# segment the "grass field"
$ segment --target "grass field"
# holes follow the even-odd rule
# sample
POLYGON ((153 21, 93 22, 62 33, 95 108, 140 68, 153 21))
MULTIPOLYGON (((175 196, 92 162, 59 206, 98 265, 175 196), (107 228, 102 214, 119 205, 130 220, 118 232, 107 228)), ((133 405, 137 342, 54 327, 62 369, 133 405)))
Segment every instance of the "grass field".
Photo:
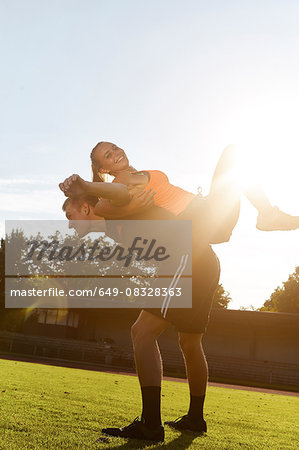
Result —
MULTIPOLYGON (((227 449, 250 448, 278 449, 299 448, 299 398, 295 397, 214 387, 208 388, 205 414, 208 425, 208 434, 199 438, 190 432, 182 434, 166 428, 165 444, 150 445, 143 441, 127 441, 123 439, 108 438, 107 442, 97 439, 102 437, 101 428, 105 426, 123 426, 136 417, 140 412, 139 388, 137 378, 129 376, 22 362, 0 360, 0 406, 1 410, 0 423, 0 449, 95 449, 99 448, 118 449, 164 448, 176 450, 183 449, 227 449)), ((185 413, 188 401, 188 391, 186 383, 164 381, 162 391, 162 411, 164 420, 175 418, 185 413)))

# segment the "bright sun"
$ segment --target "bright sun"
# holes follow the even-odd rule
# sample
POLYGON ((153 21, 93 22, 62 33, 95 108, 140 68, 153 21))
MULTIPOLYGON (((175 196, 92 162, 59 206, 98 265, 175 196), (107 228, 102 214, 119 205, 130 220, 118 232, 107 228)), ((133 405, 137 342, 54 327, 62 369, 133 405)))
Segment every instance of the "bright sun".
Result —
POLYGON ((239 175, 243 186, 247 187, 255 183, 259 183, 263 188, 269 197, 272 203, 286 209, 293 214, 299 215, 298 193, 299 185, 298 169, 299 167, 299 137, 297 133, 298 128, 296 123, 297 111, 293 107, 293 111, 288 110, 286 114, 281 113, 285 109, 281 108, 277 114, 277 106, 271 110, 271 103, 264 106, 261 105, 260 109, 249 112, 247 119, 243 115, 238 122, 234 124, 235 140, 241 144, 238 145, 240 157, 242 162, 239 175))

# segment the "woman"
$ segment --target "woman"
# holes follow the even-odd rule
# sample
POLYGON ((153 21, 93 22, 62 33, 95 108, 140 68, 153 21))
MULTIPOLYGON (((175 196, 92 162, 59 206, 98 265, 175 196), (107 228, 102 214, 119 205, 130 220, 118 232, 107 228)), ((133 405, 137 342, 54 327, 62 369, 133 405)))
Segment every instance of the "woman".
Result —
MULTIPOLYGON (((216 242, 222 242, 228 240, 237 221, 239 213, 239 203, 240 189, 236 174, 237 165, 236 150, 234 146, 229 146, 225 148, 219 160, 214 173, 209 194, 204 198, 200 195, 195 195, 169 183, 167 176, 162 172, 155 170, 151 170, 139 172, 130 165, 126 153, 114 144, 107 142, 101 142, 95 146, 90 155, 92 164, 93 178, 93 183, 86 182, 77 175, 73 175, 60 184, 61 189, 67 197, 88 194, 101 197, 96 208, 97 214, 108 219, 121 218, 139 212, 131 209, 129 205, 132 196, 144 195, 145 188, 155 196, 154 203, 159 207, 179 218, 185 218, 196 219, 198 209, 205 213, 199 218, 209 223, 210 235, 212 230, 215 235, 217 227, 223 235, 215 238, 216 242), (100 184, 105 174, 109 174, 114 177, 113 183, 100 184)), ((265 194, 260 188, 254 188, 244 193, 258 211, 257 228, 264 231, 279 230, 291 230, 299 227, 299 217, 289 215, 272 206, 265 194)))

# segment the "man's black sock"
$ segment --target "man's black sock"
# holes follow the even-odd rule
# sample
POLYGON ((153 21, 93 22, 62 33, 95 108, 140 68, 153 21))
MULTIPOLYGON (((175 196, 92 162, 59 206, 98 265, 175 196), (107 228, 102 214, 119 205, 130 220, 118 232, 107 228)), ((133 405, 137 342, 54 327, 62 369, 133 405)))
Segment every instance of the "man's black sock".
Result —
POLYGON ((142 406, 143 404, 142 416, 145 421, 146 425, 150 428, 154 428, 162 424, 161 419, 161 386, 141 386, 142 398, 142 406))
POLYGON ((203 408, 205 397, 205 395, 199 396, 194 396, 190 394, 190 405, 188 413, 188 415, 192 420, 196 421, 203 420, 203 408))

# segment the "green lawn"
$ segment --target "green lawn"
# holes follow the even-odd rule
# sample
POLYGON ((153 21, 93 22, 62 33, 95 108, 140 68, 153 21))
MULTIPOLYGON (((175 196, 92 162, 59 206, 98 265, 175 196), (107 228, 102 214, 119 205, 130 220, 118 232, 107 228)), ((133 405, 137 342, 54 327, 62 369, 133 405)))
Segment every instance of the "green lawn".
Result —
MULTIPOLYGON (((105 426, 122 426, 135 418, 140 412, 139 386, 137 378, 129 376, 21 362, 0 360, 0 449, 89 449, 106 448, 113 449, 140 448, 193 449, 224 449, 251 448, 278 449, 299 448, 299 398, 281 395, 266 394, 214 387, 208 388, 205 414, 208 425, 207 436, 197 437, 191 433, 182 434, 166 428, 166 437, 164 445, 149 445, 141 441, 131 441, 109 438, 107 442, 96 440, 101 437, 101 428, 105 426)), ((164 420, 174 418, 185 413, 188 402, 187 384, 167 381, 163 383, 162 411, 164 420)))

